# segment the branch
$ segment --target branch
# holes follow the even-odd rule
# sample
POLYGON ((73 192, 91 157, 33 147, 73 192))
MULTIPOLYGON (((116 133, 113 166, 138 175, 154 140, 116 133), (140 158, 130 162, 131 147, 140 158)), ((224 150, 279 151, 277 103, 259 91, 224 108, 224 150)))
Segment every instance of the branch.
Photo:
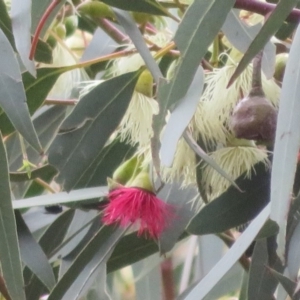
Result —
MULTIPOLYGON (((236 0, 236 2, 234 6, 236 8, 245 10, 260 14, 265 16, 274 10, 276 6, 276 4, 269 3, 265 2, 262 2, 258 0, 236 0)), ((294 9, 290 14, 286 20, 286 21, 294 23, 296 23, 300 22, 300 10, 298 9, 294 9)))

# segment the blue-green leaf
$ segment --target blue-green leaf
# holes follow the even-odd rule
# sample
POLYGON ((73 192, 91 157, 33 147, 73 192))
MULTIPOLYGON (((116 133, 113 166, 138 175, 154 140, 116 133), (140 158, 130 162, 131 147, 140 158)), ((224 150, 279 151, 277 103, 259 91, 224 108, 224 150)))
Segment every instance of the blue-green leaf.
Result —
POLYGON ((10 188, 7 162, 5 150, 1 134, 0 136, 0 192, 1 196, 0 207, 0 234, 1 238, 0 249, 1 270, 9 293, 12 299, 25 300, 24 285, 22 273, 20 254, 17 235, 17 231, 15 217, 12 206, 10 188))

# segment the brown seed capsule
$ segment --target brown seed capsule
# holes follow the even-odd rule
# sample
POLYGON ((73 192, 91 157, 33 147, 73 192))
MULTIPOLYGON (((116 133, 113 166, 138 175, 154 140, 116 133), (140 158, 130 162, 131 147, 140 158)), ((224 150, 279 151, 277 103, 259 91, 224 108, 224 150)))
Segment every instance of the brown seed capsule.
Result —
POLYGON ((263 53, 261 51, 255 58, 253 62, 253 70, 252 87, 248 96, 242 99, 235 108, 232 114, 230 122, 230 126, 236 138, 239 138, 251 140, 256 140, 260 142, 266 142, 266 143, 274 141, 275 137, 277 120, 277 111, 267 99, 263 91, 261 81, 261 62, 263 53))
POLYGON ((274 141, 275 137, 277 118, 277 112, 275 109, 265 97, 257 96, 248 96, 241 100, 235 108, 232 115, 231 120, 231 127, 235 137, 240 138, 251 140, 263 141, 267 142, 274 141))

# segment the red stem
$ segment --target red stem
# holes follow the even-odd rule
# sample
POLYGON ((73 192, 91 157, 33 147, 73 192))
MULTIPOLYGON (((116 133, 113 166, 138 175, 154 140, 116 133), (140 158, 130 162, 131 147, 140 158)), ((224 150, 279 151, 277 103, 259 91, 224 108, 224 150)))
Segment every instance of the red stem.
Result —
POLYGON ((31 60, 33 60, 35 53, 40 34, 49 16, 53 11, 58 4, 59 4, 60 0, 53 0, 44 13, 41 18, 38 24, 32 41, 31 48, 29 56, 30 61, 31 60))
MULTIPOLYGON (((234 7, 236 8, 245 10, 257 13, 265 16, 266 15, 274 10, 276 6, 276 4, 269 3, 265 2, 262 2, 258 0, 236 0, 234 7)), ((294 9, 290 14, 286 20, 290 22, 297 23, 300 21, 300 10, 298 9, 294 9)))

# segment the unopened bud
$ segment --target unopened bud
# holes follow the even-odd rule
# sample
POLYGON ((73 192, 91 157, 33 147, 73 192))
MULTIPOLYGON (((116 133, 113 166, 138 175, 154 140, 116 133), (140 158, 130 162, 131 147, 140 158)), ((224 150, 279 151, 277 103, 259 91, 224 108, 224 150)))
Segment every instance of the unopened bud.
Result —
POLYGON ((125 185, 132 177, 135 173, 139 167, 140 161, 140 159, 135 155, 130 159, 126 161, 121 165, 117 168, 113 174, 113 180, 120 184, 125 185))
POLYGON ((135 187, 143 189, 153 193, 154 191, 154 189, 152 183, 150 179, 149 173, 146 171, 141 171, 132 182, 131 185, 133 187, 135 187))

